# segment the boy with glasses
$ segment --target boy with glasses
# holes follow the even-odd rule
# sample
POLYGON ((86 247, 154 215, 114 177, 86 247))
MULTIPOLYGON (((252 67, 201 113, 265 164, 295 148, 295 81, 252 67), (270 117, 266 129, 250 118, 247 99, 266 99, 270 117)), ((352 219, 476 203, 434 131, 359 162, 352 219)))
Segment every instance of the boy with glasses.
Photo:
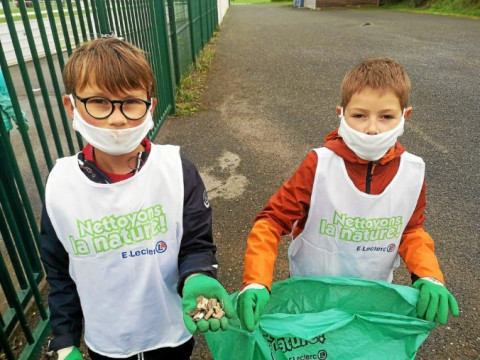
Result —
POLYGON ((101 38, 80 46, 71 55, 63 72, 67 93, 64 97, 64 107, 73 119, 73 127, 88 143, 79 154, 58 160, 48 177, 41 223, 41 253, 50 286, 49 303, 53 336, 49 349, 57 352, 59 359, 75 360, 83 358, 78 348, 84 322, 84 339, 91 359, 189 359, 193 348, 193 334, 197 331, 225 330, 233 311, 227 292, 215 278, 217 270, 216 249, 212 239, 211 210, 204 185, 194 165, 181 156, 178 146, 153 144, 145 137, 154 125, 152 117, 157 101, 154 96, 154 75, 141 50, 126 42, 113 38, 101 38), (225 317, 194 322, 188 311, 195 309, 198 296, 217 299, 223 306, 225 317))

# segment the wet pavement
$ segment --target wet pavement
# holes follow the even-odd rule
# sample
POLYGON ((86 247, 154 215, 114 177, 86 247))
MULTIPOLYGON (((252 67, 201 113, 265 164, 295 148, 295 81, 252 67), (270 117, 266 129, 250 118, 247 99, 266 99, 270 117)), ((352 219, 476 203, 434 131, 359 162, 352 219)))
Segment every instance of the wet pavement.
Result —
MULTIPOLYGON (((183 154, 197 165, 206 183, 214 213, 214 236, 218 246, 219 278, 230 293, 240 289, 246 239, 254 218, 272 194, 296 169, 309 150, 322 145, 324 136, 339 124, 334 108, 340 103, 340 84, 344 73, 363 58, 375 56, 390 56, 402 63, 411 77, 413 85, 410 104, 415 109, 401 140, 408 150, 425 159, 428 198, 426 227, 436 242, 436 251, 449 288, 459 301, 461 316, 450 319, 447 326, 437 326, 419 350, 417 359, 480 359, 480 286, 478 270, 480 264, 479 219, 479 171, 478 148, 480 108, 479 96, 480 42, 480 22, 467 19, 411 13, 354 9, 333 9, 316 11, 281 5, 232 5, 220 28, 217 54, 202 101, 203 109, 193 116, 167 119, 157 138, 157 142, 181 145, 183 154)), ((275 271, 275 281, 289 277, 285 240, 281 245, 275 271)), ((211 359, 202 337, 198 334, 193 359, 211 359)), ((394 283, 410 285, 409 275, 402 265, 396 273, 394 283)))

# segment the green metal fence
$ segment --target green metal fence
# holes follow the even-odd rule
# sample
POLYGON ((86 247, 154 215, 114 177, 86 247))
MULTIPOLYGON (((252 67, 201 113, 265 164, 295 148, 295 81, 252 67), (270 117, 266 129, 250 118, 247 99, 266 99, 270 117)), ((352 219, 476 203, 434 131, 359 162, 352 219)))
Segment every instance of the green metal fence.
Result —
POLYGON ((200 51, 212 36, 215 29, 218 24, 218 12, 216 0, 165 0, 168 12, 169 26, 169 37, 172 50, 172 63, 175 65, 173 70, 175 82, 178 86, 180 82, 181 77, 189 73, 191 64, 194 63, 200 51))
POLYGON ((69 55, 80 44, 103 35, 115 34, 145 50, 156 79, 156 95, 158 102, 154 119, 155 125, 149 135, 152 140, 157 134, 167 115, 174 113, 175 86, 188 71, 204 45, 208 42, 218 23, 216 0, 76 0, 16 1, 0 0, 0 64, 11 99, 16 118, 21 119, 24 110, 29 121, 29 126, 21 123, 9 133, 0 117, 0 254, 0 359, 36 359, 49 332, 49 313, 44 294, 46 289, 45 276, 38 254, 39 219, 43 202, 45 180, 56 159, 73 154, 84 147, 80 135, 74 132, 62 104, 64 89, 61 72, 69 55))

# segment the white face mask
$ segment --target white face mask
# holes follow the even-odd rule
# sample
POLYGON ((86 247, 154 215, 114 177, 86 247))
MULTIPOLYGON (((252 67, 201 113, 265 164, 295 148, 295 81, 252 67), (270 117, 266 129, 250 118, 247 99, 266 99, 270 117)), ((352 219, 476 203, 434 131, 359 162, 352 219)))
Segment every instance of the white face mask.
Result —
POLYGON ((371 135, 360 132, 350 127, 345 120, 343 113, 343 107, 340 116, 340 125, 337 133, 342 137, 347 146, 358 156, 363 159, 369 161, 375 161, 380 159, 388 151, 390 147, 394 146, 398 137, 402 135, 404 130, 405 117, 404 119, 405 110, 404 110, 399 124, 394 128, 388 131, 374 135, 371 135))
POLYGON ((90 145, 108 154, 116 156, 126 154, 136 149, 154 125, 151 113, 151 107, 148 109, 146 117, 143 122, 143 123, 135 127, 123 129, 114 129, 100 128, 89 124, 84 120, 75 107, 75 103, 72 95, 69 96, 74 108, 73 129, 79 132, 90 145))

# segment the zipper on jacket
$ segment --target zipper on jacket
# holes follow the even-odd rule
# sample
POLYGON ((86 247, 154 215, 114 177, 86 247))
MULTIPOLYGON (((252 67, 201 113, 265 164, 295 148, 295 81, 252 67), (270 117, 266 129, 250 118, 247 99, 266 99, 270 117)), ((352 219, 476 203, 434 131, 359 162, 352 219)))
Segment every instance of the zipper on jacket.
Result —
POLYGON ((367 168, 366 180, 365 191, 368 194, 370 194, 371 190, 371 183, 373 176, 373 172, 376 165, 376 162, 372 161, 370 161, 367 168))

